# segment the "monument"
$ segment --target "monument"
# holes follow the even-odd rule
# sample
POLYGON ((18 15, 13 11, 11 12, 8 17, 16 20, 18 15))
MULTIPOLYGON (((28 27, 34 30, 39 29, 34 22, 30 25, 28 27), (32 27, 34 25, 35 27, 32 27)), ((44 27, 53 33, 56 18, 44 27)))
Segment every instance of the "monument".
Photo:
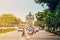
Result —
POLYGON ((28 15, 26 15, 26 22, 28 26, 34 26, 34 15, 30 14, 32 13, 30 11, 28 15))
POLYGON ((32 13, 30 11, 28 15, 26 15, 26 22, 25 20, 26 24, 26 25, 24 29, 23 30, 22 36, 23 36, 27 39, 29 39, 34 33, 34 27, 33 29, 34 25, 34 15, 30 14, 32 13))

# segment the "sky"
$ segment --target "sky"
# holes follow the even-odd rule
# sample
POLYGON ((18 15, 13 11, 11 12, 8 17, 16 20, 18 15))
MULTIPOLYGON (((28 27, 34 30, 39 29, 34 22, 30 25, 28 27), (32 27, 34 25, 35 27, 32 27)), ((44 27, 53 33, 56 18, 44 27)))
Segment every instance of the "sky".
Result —
POLYGON ((0 0, 0 14, 14 14, 16 17, 21 18, 22 21, 26 21, 25 20, 26 15, 28 15, 30 11, 34 16, 35 14, 36 13, 40 11, 44 11, 43 10, 48 8, 45 4, 45 7, 42 7, 41 4, 38 4, 33 1, 35 0, 0 0))

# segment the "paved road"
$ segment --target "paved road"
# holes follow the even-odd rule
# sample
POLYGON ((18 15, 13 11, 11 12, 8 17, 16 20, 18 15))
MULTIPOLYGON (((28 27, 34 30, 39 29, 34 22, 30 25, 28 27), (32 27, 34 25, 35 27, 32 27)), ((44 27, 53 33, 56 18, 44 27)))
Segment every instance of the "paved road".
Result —
MULTIPOLYGON (((55 35, 51 33, 46 32, 43 30, 41 31, 40 31, 33 35, 29 40, 60 40, 60 37, 55 35)), ((0 35, 0 40, 25 40, 25 38, 23 37, 21 37, 22 32, 13 31, 15 32, 11 32, 3 34, 0 35)))
POLYGON ((21 34, 23 33, 21 32, 14 31, 12 32, 11 32, 3 34, 0 35, 0 40, 20 40, 18 39, 22 40, 21 34))
POLYGON ((41 31, 40 29, 40 31, 33 35, 30 39, 31 40, 60 40, 60 36, 55 35, 51 33, 47 32, 43 30, 41 31))

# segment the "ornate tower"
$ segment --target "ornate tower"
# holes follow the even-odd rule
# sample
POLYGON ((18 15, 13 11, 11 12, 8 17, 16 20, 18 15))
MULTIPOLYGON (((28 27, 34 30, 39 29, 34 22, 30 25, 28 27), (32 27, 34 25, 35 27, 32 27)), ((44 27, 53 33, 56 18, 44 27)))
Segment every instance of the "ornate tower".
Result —
POLYGON ((26 15, 26 22, 28 26, 34 26, 34 15, 30 14, 32 13, 30 11, 28 15, 26 15))

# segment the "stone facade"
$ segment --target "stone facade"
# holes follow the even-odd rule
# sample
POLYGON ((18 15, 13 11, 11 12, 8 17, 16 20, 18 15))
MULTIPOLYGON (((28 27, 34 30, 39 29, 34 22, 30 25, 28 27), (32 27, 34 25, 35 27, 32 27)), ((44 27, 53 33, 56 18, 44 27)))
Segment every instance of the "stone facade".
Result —
POLYGON ((26 21, 27 25, 32 26, 34 26, 34 15, 30 14, 32 13, 30 11, 28 15, 26 15, 26 21))

